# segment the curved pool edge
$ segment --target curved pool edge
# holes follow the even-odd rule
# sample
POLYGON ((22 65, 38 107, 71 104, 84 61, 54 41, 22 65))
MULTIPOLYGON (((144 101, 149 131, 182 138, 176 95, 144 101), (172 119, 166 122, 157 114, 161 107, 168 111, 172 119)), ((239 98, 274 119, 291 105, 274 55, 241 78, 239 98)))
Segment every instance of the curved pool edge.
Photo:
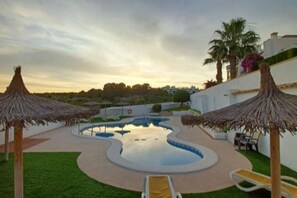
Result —
MULTIPOLYGON (((174 131, 167 135, 168 142, 169 142, 175 146, 180 147, 183 149, 191 151, 191 149, 197 149, 203 154, 203 158, 197 162, 186 165, 166 166, 158 166, 144 165, 140 164, 124 159, 121 155, 122 146, 122 142, 116 139, 110 138, 106 138, 95 136, 90 136, 79 134, 81 132, 89 128, 96 126, 103 126, 107 124, 118 124, 123 123, 127 124, 132 122, 133 120, 144 117, 133 117, 117 122, 109 122, 93 124, 85 124, 80 128, 75 128, 72 130, 72 134, 81 138, 93 139, 96 138, 102 140, 107 141, 111 143, 106 152, 106 155, 109 161, 121 167, 131 170, 140 172, 159 173, 187 173, 199 171, 209 168, 213 166, 217 163, 219 158, 215 152, 208 148, 200 145, 177 138, 176 135, 182 131, 177 127, 171 125, 169 121, 161 122, 160 125, 161 126, 169 128, 174 131)), ((165 118, 171 120, 167 117, 157 117, 160 118, 165 118)), ((151 116, 146 117, 147 118, 156 118, 151 116)))

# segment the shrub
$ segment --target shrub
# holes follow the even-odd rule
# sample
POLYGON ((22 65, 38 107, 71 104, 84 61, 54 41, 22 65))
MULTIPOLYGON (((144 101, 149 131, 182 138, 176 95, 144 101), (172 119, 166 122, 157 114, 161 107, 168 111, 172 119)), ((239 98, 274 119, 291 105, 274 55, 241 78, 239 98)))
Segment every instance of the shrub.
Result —
POLYGON ((256 63, 259 65, 264 62, 270 65, 276 64, 277 63, 291 58, 297 56, 297 48, 293 48, 289 49, 285 51, 270 57, 259 61, 256 63))
POLYGON ((207 82, 203 83, 205 89, 209 88, 213 86, 217 85, 217 82, 212 80, 208 80, 207 82))
POLYGON ((161 112, 162 108, 161 104, 154 104, 152 108, 153 112, 157 113, 161 112))
POLYGON ((226 125, 221 128, 222 132, 226 133, 231 129, 226 125))

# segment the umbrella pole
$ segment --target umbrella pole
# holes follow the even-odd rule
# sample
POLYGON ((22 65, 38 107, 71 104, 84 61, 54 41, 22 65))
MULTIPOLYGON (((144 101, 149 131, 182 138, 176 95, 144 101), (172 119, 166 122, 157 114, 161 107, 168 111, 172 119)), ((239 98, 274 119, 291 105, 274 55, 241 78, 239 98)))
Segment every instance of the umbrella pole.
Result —
POLYGON ((279 130, 276 128, 274 127, 270 129, 270 153, 271 175, 272 181, 271 198, 280 198, 281 196, 281 185, 280 180, 281 182, 280 175, 281 168, 280 165, 280 149, 279 130))
POLYGON ((23 128, 21 123, 20 122, 16 122, 14 128, 14 188, 15 198, 23 198, 23 152, 22 148, 23 134, 23 128))
POLYGON ((5 140, 4 155, 4 161, 8 161, 9 159, 9 128, 8 124, 6 124, 5 129, 5 140))

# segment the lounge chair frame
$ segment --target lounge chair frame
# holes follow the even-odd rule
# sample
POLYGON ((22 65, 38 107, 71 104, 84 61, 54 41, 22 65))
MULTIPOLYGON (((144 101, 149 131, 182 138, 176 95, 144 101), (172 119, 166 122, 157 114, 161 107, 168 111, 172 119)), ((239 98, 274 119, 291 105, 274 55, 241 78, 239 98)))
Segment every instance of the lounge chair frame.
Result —
POLYGON ((179 192, 175 192, 173 185, 173 183, 171 177, 168 175, 149 175, 145 177, 144 186, 145 191, 141 193, 141 198, 152 198, 154 197, 150 197, 150 192, 149 194, 150 190, 149 181, 150 177, 155 177, 153 176, 162 177, 167 177, 168 182, 170 190, 172 197, 173 198, 182 198, 182 196, 179 192))
POLYGON ((246 136, 248 132, 246 131, 242 132, 238 132, 235 134, 233 146, 239 146, 240 140, 246 136))
MULTIPOLYGON (((257 190, 263 188, 268 190, 271 191, 271 182, 271 178, 268 176, 249 170, 245 169, 238 169, 231 172, 230 171, 230 176, 233 181, 235 182, 235 186, 239 189, 246 192, 249 192, 257 190), (243 170, 269 180, 270 182, 270 183, 264 183, 242 175, 237 171, 243 170), (240 181, 241 183, 242 181, 246 181, 256 186, 250 187, 244 187, 240 185, 240 181)), ((297 183, 297 179, 287 176, 281 176, 281 190, 282 196, 289 198, 297 198, 297 194, 292 194, 292 192, 285 187, 288 186, 289 186, 297 190, 297 183), (284 180, 290 181, 296 183, 296 186, 286 182, 284 180)))
POLYGON ((246 154, 248 149, 252 150, 252 147, 255 146, 257 152, 259 152, 258 149, 258 143, 261 133, 262 132, 256 131, 252 131, 254 132, 249 132, 249 134, 245 133, 247 134, 242 135, 238 141, 238 149, 239 151, 242 145, 243 145, 245 149, 245 152, 246 154))

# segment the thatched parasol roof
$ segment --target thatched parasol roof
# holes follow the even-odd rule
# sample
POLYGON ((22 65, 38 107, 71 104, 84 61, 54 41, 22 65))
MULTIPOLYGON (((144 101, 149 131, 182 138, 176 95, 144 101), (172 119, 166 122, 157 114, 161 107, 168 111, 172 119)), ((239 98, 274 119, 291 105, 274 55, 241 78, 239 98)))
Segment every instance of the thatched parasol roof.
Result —
POLYGON ((230 106, 204 114, 200 117, 188 115, 182 117, 182 124, 191 126, 199 124, 213 128, 217 127, 221 128, 227 126, 231 129, 236 129, 243 127, 247 130, 259 130, 265 132, 269 132, 270 127, 274 126, 279 128, 280 132, 284 132, 287 130, 294 134, 297 132, 297 96, 284 93, 278 89, 270 73, 270 69, 267 64, 263 64, 260 69, 261 73, 261 85, 259 93, 254 97, 242 102, 234 104, 230 106))
POLYGON ((71 118, 87 117, 97 112, 97 110, 91 111, 89 109, 78 107, 73 105, 67 104, 52 100, 47 99, 31 94, 30 93, 25 86, 21 74, 21 67, 15 67, 15 74, 9 86, 5 92, 0 97, 0 123, 9 123, 13 126, 16 121, 21 121, 25 124, 30 124, 35 125, 44 124, 47 122, 52 122, 73 119, 71 118))
POLYGON ((283 93, 277 87, 271 75, 269 66, 266 64, 262 64, 260 68, 261 76, 261 85, 259 93, 254 97, 247 100, 212 112, 206 113, 199 117, 191 116, 182 116, 182 124, 192 126, 201 124, 210 128, 227 126, 231 129, 236 129, 240 127, 244 127, 244 130, 259 130, 270 134, 270 164, 272 183, 272 190, 271 197, 276 198, 281 197, 281 193, 280 174, 281 170, 280 161, 280 145, 279 136, 280 132, 284 132, 287 130, 294 134, 297 132, 297 96, 283 93))
MULTIPOLYGON (((23 153, 22 149, 23 129, 25 124, 39 125, 40 124, 44 125, 48 122, 62 121, 65 120, 67 121, 75 118, 88 117, 99 112, 96 110, 90 110, 83 108, 43 98, 30 94, 30 93, 25 86, 21 74, 21 67, 15 67, 15 74, 10 84, 5 93, 0 95, 0 123, 5 123, 7 129, 12 126, 14 129, 14 182, 15 198, 23 198, 23 153)), ((5 140, 5 144, 8 145, 8 141, 5 140)), ((5 133, 6 137, 8 137, 8 133, 5 133)))
POLYGON ((94 106, 98 106, 101 105, 97 102, 93 101, 91 101, 83 103, 84 106, 90 106, 90 107, 94 106))

